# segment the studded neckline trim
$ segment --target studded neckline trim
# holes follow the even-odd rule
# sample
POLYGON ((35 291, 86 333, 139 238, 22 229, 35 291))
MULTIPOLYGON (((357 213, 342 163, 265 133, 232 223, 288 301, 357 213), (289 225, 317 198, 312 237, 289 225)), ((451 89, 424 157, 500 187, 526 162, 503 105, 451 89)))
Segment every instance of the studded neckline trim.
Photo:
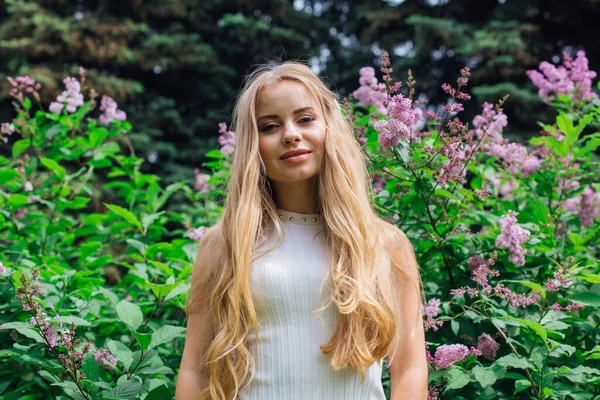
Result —
POLYGON ((324 225, 324 218, 322 214, 309 214, 297 213, 276 208, 276 210, 279 217, 282 222, 287 224, 300 225, 316 226, 320 226, 324 225))

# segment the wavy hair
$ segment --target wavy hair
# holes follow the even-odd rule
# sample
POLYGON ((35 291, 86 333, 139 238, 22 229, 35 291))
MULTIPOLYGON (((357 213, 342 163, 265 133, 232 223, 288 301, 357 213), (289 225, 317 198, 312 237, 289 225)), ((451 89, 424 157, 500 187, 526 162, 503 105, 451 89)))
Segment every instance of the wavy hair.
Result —
POLYGON ((317 212, 323 214, 325 221, 324 235, 328 253, 328 276, 331 280, 331 294, 328 304, 334 302, 339 312, 336 329, 327 343, 319 344, 322 352, 331 356, 330 366, 337 371, 349 365, 361 374, 361 384, 365 379, 366 369, 375 362, 387 356, 393 359, 397 346, 402 318, 399 297, 405 285, 398 282, 412 282, 418 292, 422 294, 420 279, 407 272, 414 257, 412 246, 402 231, 382 219, 373 208, 371 186, 366 157, 354 134, 352 122, 343 115, 334 94, 310 68, 298 61, 262 64, 247 76, 234 108, 232 126, 236 136, 226 203, 219 223, 209 229, 203 238, 193 269, 191 293, 188 298, 187 313, 204 312, 210 321, 211 331, 210 344, 199 368, 204 375, 209 377, 209 386, 202 391, 199 399, 231 400, 248 387, 255 371, 251 349, 251 329, 258 338, 258 325, 249 282, 251 264, 255 258, 255 244, 263 242, 274 229, 278 232, 278 245, 281 241, 283 226, 277 215, 264 163, 259 152, 259 138, 256 115, 260 90, 266 85, 282 81, 293 81, 303 84, 320 106, 327 131, 323 161, 316 180, 317 212), (390 246, 403 251, 392 251, 390 246))

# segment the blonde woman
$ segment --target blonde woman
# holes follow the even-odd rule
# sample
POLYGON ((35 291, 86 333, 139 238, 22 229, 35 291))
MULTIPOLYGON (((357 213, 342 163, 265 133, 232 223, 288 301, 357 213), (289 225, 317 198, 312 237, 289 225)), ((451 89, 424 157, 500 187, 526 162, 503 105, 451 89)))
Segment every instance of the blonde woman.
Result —
POLYGON ((421 310, 421 287, 419 273, 412 246, 403 232, 379 217, 372 207, 366 162, 360 146, 354 137, 351 123, 343 115, 333 94, 307 66, 297 62, 262 65, 249 75, 235 106, 233 120, 236 142, 226 203, 221 220, 204 234, 193 269, 187 311, 187 334, 176 390, 176 399, 263 400, 385 400, 381 379, 383 357, 388 357, 391 380, 391 400, 427 399, 427 370, 421 310))

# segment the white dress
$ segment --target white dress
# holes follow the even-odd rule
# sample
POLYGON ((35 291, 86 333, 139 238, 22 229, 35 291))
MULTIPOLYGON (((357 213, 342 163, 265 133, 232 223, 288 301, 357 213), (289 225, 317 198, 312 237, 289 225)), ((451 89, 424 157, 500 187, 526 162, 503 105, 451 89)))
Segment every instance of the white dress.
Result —
MULTIPOLYGON (((331 356, 323 354, 319 347, 327 342, 334 332, 338 313, 334 303, 330 303, 320 317, 312 311, 320 308, 327 301, 330 288, 329 284, 323 284, 327 269, 326 244, 319 233, 325 226, 322 214, 301 214, 278 209, 278 215, 283 215, 284 239, 280 247, 254 261, 251 265, 250 283, 259 326, 259 336, 256 345, 251 347, 255 365, 255 375, 247 390, 238 394, 240 400, 385 400, 382 382, 382 361, 375 362, 367 369, 365 382, 361 385, 361 375, 349 366, 337 372, 330 365, 331 356)), ((257 251, 271 248, 276 241, 276 230, 269 241, 257 251)), ((249 337, 254 338, 254 333, 252 329, 249 337)))

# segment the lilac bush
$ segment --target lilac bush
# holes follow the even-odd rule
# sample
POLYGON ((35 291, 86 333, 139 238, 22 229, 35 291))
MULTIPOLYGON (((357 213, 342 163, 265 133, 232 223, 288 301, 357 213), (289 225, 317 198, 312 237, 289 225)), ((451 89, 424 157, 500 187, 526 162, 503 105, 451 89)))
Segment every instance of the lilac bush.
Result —
MULTIPOLYGON (((600 393, 600 371, 594 364, 598 358, 600 288, 598 255, 600 246, 598 173, 600 164, 594 152, 600 145, 600 105, 591 83, 596 74, 589 70, 585 53, 579 52, 574 60, 566 54, 562 67, 540 64, 540 71, 528 72, 543 101, 557 109, 555 124, 541 124, 542 132, 527 144, 509 141, 501 135, 509 122, 502 108, 508 97, 498 99, 496 104, 484 103, 480 113, 471 122, 460 119, 466 101, 472 100, 468 93, 470 70, 464 67, 454 84, 444 83, 441 88, 448 96, 448 103, 438 108, 416 100, 416 84, 409 74, 406 93, 399 92, 403 84, 391 80, 391 61, 386 53, 382 58, 382 85, 371 70, 360 69, 360 88, 354 94, 357 104, 346 102, 346 110, 357 124, 356 135, 371 163, 376 207, 411 237, 421 268, 427 299, 422 308, 428 346, 430 399, 531 398, 592 398, 600 393)), ((389 373, 384 372, 384 385, 389 391, 389 373)))

